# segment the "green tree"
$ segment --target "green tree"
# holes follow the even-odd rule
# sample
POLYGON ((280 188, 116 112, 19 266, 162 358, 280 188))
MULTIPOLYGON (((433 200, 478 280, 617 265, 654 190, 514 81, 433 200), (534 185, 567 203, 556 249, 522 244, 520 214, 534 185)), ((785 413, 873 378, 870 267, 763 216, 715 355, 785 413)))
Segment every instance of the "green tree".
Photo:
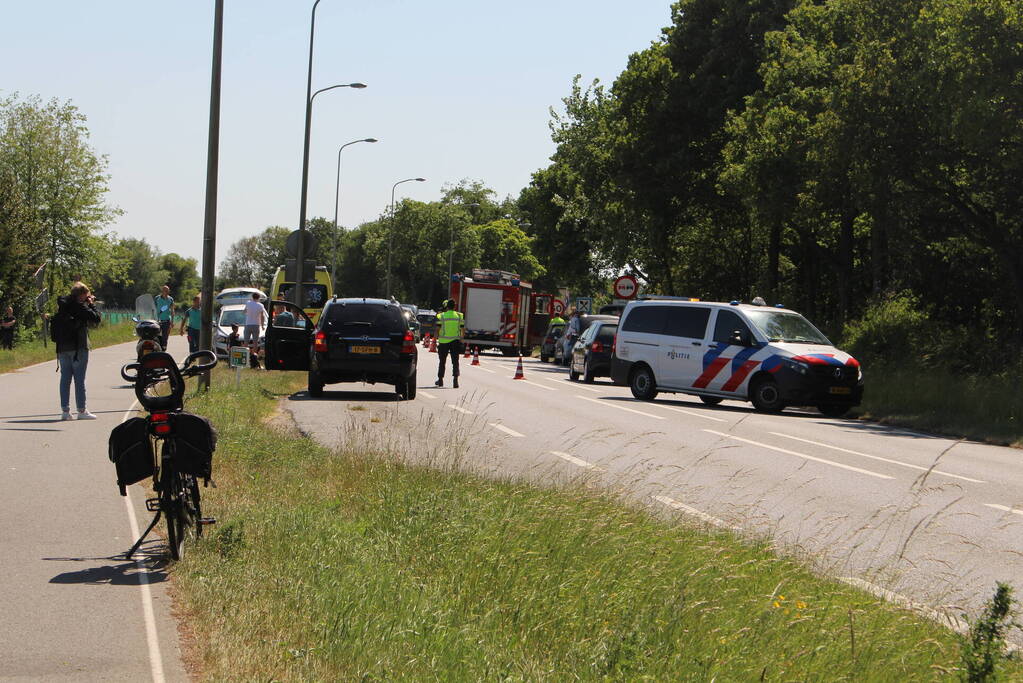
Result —
POLYGON ((201 282, 198 272, 198 264, 196 258, 186 258, 174 253, 169 253, 162 256, 159 261, 161 270, 167 273, 166 282, 174 296, 183 302, 190 302, 191 298, 200 291, 201 282))
POLYGON ((227 256, 221 264, 218 277, 224 281, 227 286, 244 286, 268 289, 277 268, 285 263, 287 235, 292 231, 282 226, 270 226, 257 235, 242 238, 234 242, 229 248, 227 256))
POLYGON ((482 267, 492 267, 517 273, 524 279, 530 281, 542 276, 546 271, 531 250, 532 239, 511 219, 502 218, 474 228, 477 233, 480 251, 479 262, 482 267))

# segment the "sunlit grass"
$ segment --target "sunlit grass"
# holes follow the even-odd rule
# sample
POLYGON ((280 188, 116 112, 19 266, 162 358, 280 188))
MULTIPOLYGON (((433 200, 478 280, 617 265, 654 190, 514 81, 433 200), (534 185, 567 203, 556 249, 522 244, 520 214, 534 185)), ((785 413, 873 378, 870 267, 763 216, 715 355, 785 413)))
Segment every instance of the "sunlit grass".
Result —
POLYGON ((190 409, 209 415, 221 432, 214 470, 219 488, 204 490, 208 509, 219 523, 174 572, 207 679, 216 680, 794 680, 906 681, 935 679, 954 670, 960 656, 955 636, 937 625, 845 585, 819 578, 794 561, 777 557, 768 547, 724 533, 658 520, 611 497, 580 489, 551 489, 408 465, 355 439, 335 453, 281 426, 268 425, 263 418, 303 380, 276 373, 249 373, 237 392, 223 372, 210 395, 190 401, 190 409))

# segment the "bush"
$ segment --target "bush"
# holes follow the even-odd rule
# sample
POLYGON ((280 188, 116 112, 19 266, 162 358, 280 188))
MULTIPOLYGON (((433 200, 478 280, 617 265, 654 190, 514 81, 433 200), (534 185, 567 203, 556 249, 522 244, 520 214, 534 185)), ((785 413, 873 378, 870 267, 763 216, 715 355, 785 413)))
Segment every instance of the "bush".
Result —
POLYGON ((897 359, 914 359, 926 364, 935 347, 934 341, 940 337, 937 326, 930 321, 928 314, 921 306, 917 297, 909 291, 884 296, 868 305, 860 319, 847 323, 843 329, 843 347, 860 361, 880 364, 897 359))

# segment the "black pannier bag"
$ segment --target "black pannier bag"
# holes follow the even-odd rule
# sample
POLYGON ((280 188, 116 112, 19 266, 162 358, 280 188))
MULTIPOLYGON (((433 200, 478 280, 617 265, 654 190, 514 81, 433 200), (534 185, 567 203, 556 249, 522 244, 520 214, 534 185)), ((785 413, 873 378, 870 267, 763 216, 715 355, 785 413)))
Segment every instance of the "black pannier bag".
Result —
POLYGON ((209 420, 201 416, 185 413, 174 414, 174 460, 177 468, 180 472, 193 475, 207 480, 211 477, 212 457, 216 447, 217 435, 209 420))
POLYGON ((117 426, 111 431, 108 448, 109 459, 115 464, 118 485, 122 496, 126 496, 126 487, 154 475, 154 460, 151 440, 148 433, 147 422, 144 418, 137 417, 128 420, 117 426))

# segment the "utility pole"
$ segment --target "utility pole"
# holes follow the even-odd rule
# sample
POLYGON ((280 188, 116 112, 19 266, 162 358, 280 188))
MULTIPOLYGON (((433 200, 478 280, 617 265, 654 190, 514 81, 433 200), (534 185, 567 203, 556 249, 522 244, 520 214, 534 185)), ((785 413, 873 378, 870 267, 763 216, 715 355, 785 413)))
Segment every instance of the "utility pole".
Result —
MULTIPOLYGON (((216 0, 212 64, 211 89, 208 142, 206 197, 204 228, 202 272, 200 349, 213 350, 212 338, 215 256, 219 157, 219 140, 223 18, 224 0, 216 0)), ((210 374, 208 370, 201 376, 200 387, 204 390, 209 390, 210 374)))

